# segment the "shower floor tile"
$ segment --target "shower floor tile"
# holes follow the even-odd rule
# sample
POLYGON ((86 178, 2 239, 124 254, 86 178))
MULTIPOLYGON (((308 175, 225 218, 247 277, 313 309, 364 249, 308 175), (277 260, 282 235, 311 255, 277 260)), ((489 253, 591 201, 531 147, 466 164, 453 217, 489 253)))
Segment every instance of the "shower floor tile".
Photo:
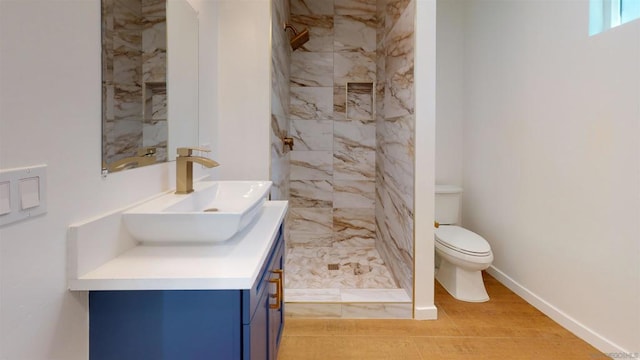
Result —
POLYGON ((293 289, 394 289, 398 287, 376 249, 368 247, 317 247, 309 248, 295 247, 287 250, 286 259, 286 266, 285 287, 293 289), (330 267, 338 270, 329 270, 330 267))

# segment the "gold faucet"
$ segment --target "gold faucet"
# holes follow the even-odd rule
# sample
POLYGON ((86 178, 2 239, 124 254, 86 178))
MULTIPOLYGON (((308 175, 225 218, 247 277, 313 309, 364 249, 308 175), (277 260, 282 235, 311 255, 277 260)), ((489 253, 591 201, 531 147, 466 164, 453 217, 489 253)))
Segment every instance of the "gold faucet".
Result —
POLYGON ((123 170, 131 166, 139 167, 154 164, 156 161, 156 147, 144 147, 137 149, 137 155, 132 157, 127 157, 116 161, 109 164, 103 164, 103 168, 108 170, 108 172, 115 172, 123 170))
POLYGON ((200 148, 183 147, 177 149, 178 156, 176 159, 176 190, 175 194, 187 194, 193 192, 193 164, 194 162, 202 165, 208 168, 212 168, 220 165, 217 162, 211 159, 204 157, 192 155, 192 151, 208 152, 211 150, 200 148))

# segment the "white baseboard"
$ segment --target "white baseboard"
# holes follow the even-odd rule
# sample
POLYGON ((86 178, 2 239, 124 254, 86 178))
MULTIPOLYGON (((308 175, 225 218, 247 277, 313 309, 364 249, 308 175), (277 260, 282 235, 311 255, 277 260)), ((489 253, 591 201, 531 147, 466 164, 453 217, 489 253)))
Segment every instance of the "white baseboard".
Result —
POLYGON ((625 349, 610 341, 560 310, 523 286, 498 269, 491 265, 486 271, 505 286, 521 297, 530 304, 571 332, 580 338, 604 353, 630 353, 630 351, 625 349))
POLYGON ((426 307, 416 307, 414 310, 414 320, 436 320, 437 318, 437 308, 434 306, 430 306, 426 307))

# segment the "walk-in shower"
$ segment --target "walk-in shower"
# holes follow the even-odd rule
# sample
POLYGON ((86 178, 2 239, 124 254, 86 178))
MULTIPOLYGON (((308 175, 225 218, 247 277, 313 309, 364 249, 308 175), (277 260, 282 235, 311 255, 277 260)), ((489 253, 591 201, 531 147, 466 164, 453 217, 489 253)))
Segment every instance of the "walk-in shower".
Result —
POLYGON ((387 317, 408 318, 412 316, 411 296, 413 292, 413 131, 414 127, 413 68, 413 24, 415 0, 397 7, 379 6, 374 2, 360 2, 313 0, 273 0, 273 24, 290 24, 294 33, 292 40, 287 32, 273 33, 272 86, 272 179, 277 192, 271 199, 289 199, 285 288, 286 313, 290 316, 360 317, 387 317), (281 139, 283 131, 295 140, 293 150, 283 149, 281 139), (297 44, 297 36, 304 40, 304 47, 297 44))

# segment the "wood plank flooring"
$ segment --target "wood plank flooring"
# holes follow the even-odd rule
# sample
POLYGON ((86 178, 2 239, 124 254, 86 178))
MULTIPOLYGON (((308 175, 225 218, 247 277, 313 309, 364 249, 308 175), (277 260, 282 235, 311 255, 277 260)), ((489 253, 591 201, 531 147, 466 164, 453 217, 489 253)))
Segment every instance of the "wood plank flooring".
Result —
POLYGON ((486 286, 491 300, 485 303, 468 303, 455 300, 436 282, 436 293, 435 300, 440 318, 434 321, 393 320, 314 319, 287 318, 279 353, 278 360, 344 360, 355 359, 369 360, 388 359, 411 360, 441 359, 445 360, 462 359, 530 359, 540 360, 569 359, 583 360, 608 358, 603 354, 556 323, 520 298, 489 275, 484 273, 486 286))

